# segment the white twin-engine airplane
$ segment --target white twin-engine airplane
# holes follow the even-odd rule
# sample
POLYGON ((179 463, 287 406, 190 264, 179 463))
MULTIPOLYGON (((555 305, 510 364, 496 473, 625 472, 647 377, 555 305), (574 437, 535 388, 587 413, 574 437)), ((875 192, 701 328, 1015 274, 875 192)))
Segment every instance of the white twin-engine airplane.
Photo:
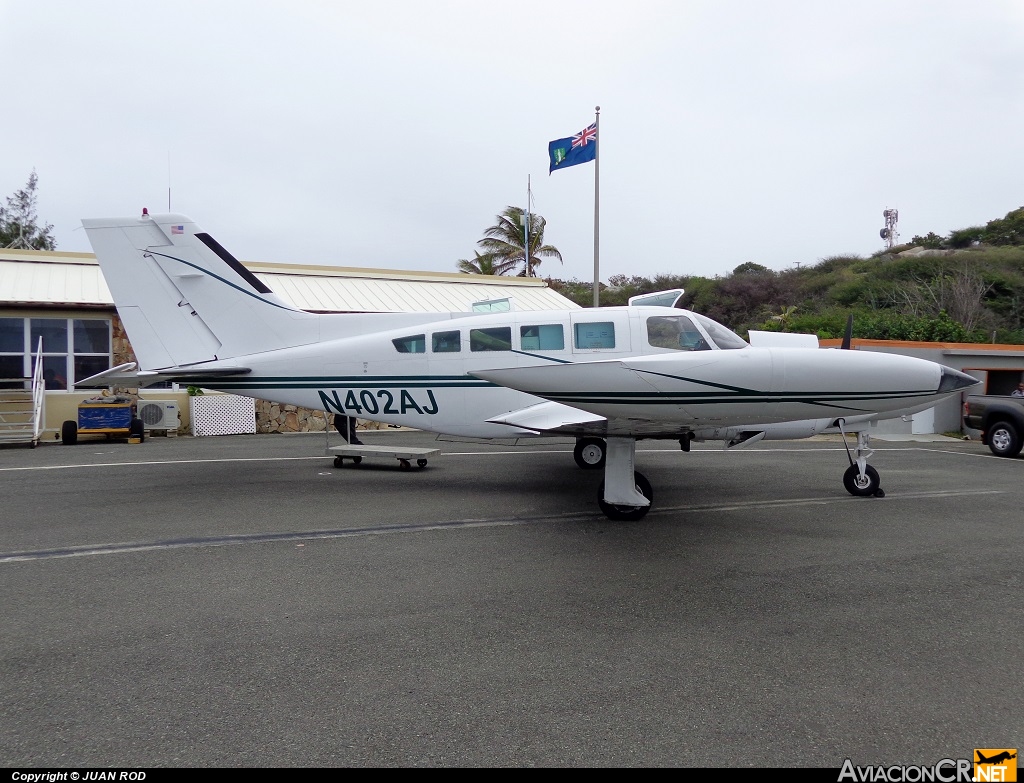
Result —
MULTIPOLYGON (((167 380, 463 438, 576 437, 575 459, 582 468, 605 468, 597 502, 609 519, 640 519, 650 508, 653 494, 649 481, 633 468, 637 439, 674 439, 688 452, 691 441, 720 440, 732 448, 766 439, 801 439, 830 430, 859 435, 843 483, 853 495, 882 495, 877 472, 866 461, 872 454, 866 429, 872 421, 921 411, 977 382, 970 376, 922 359, 868 352, 820 349, 811 335, 811 347, 756 347, 764 333, 752 333, 753 346, 723 326, 699 314, 669 306, 620 307, 491 313, 411 313, 315 314, 290 307, 186 216, 144 214, 138 218, 86 219, 83 223, 138 359, 87 380, 94 385, 121 383, 136 387, 167 380)), ((672 306, 683 292, 675 290, 660 298, 672 306)))

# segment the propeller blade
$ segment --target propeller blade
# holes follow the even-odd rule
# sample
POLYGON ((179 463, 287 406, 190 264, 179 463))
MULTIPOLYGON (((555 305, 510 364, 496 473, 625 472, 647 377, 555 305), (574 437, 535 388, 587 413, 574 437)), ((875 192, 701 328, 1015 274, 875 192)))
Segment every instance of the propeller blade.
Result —
POLYGON ((853 314, 851 313, 848 317, 845 332, 840 348, 848 351, 851 347, 853 324, 853 314))

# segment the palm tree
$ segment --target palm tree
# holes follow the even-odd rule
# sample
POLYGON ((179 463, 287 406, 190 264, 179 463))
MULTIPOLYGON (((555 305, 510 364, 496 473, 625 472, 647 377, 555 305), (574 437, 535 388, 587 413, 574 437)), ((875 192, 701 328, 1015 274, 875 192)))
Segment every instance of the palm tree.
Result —
POLYGON ((780 326, 783 332, 788 331, 795 313, 798 307, 794 305, 782 307, 779 314, 773 315, 771 316, 771 320, 776 321, 780 326))
POLYGON ((523 224, 524 209, 508 205, 502 213, 496 216, 497 223, 484 231, 484 238, 476 243, 499 265, 508 265, 509 270, 523 266, 517 276, 536 277, 536 268, 541 262, 543 257, 553 257, 562 262, 562 255, 555 247, 543 244, 546 221, 542 216, 533 213, 529 213, 529 255, 524 251, 525 243, 525 228, 523 224))
POLYGON ((506 275, 515 268, 515 264, 507 262, 498 263, 492 255, 488 254, 484 254, 474 251, 476 257, 471 260, 461 259, 456 262, 456 266, 460 272, 468 274, 489 275, 506 275))

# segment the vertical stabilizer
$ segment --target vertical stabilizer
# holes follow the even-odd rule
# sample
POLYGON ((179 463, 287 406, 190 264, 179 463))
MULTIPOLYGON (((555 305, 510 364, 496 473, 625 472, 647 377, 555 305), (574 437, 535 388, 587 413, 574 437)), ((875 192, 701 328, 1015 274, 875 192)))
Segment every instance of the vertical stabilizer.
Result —
POLYGON ((313 342, 318 339, 317 316, 288 306, 189 218, 174 214, 150 216, 144 214, 141 218, 85 219, 83 223, 141 367, 148 370, 202 363, 313 342))

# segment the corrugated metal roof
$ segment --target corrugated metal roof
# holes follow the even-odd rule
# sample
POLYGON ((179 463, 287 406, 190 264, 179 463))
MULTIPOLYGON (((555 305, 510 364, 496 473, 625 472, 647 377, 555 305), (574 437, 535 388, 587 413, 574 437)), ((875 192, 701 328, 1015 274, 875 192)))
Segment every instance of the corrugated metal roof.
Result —
POLYGON ((16 251, 0 249, 0 303, 21 304, 56 304, 74 306, 112 305, 112 298, 95 259, 84 254, 62 254, 39 251, 16 251))
MULTIPOLYGON (((280 297, 298 309, 326 312, 468 312, 474 302, 510 297, 516 310, 531 310, 577 308, 576 304, 551 289, 543 280, 442 273, 318 266, 296 266, 246 262, 247 267, 280 297)), ((113 306, 113 300, 93 254, 0 249, 0 305, 113 306)))

